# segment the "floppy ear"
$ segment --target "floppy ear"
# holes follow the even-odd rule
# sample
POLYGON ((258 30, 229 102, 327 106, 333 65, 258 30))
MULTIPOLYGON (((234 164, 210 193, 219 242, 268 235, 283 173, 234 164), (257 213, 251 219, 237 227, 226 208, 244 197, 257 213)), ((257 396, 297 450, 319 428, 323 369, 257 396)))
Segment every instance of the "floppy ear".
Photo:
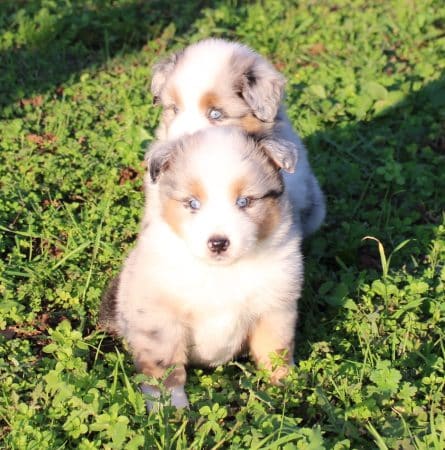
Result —
POLYGON ((156 182, 162 172, 168 169, 168 166, 173 154, 179 149, 180 145, 180 141, 155 141, 149 148, 145 156, 145 160, 147 161, 149 174, 152 181, 154 184, 156 182))
POLYGON ((277 167, 284 170, 289 173, 293 173, 298 159, 299 148, 298 144, 291 141, 279 138, 272 137, 270 138, 262 138, 259 143, 261 149, 277 167))
POLYGON ((252 64, 244 72, 242 76, 241 89, 241 94, 243 98, 250 107, 254 115, 259 119, 265 122, 270 122, 274 121, 281 103, 283 95, 285 82, 285 78, 266 61, 257 55, 254 56, 252 64))
POLYGON ((153 95, 153 104, 159 104, 159 99, 162 92, 164 86, 174 69, 179 58, 183 51, 179 51, 181 52, 174 53, 165 58, 154 65, 152 70, 151 91, 153 95))

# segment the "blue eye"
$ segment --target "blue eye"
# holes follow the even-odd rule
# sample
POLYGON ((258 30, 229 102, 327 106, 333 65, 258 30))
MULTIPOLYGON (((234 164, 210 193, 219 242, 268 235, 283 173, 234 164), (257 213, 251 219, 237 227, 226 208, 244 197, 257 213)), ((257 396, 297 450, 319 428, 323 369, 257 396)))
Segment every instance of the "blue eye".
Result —
POLYGON ((201 205, 200 201, 194 198, 193 198, 189 200, 188 205, 192 210, 199 210, 201 206, 201 205))
POLYGON ((240 208, 242 209, 248 207, 250 203, 250 199, 247 197, 238 197, 236 201, 236 205, 240 208))
POLYGON ((222 113, 220 110, 212 108, 213 109, 210 109, 208 113, 208 117, 213 120, 218 120, 222 118, 222 113))

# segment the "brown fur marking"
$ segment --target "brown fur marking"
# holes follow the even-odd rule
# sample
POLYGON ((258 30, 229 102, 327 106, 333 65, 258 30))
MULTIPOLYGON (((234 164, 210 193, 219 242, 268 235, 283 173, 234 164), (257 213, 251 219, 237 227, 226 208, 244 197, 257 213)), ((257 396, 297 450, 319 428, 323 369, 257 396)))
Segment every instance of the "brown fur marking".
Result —
POLYGON ((221 107, 221 102, 219 96, 214 92, 208 92, 204 94, 203 95, 199 102, 199 106, 201 110, 204 114, 207 114, 207 112, 210 108, 215 107, 217 107, 215 108, 221 107))
POLYGON ((256 222, 258 226, 258 239, 263 240, 267 238, 273 231, 280 222, 281 216, 280 199, 267 198, 267 199, 258 200, 263 203, 261 206, 261 211, 256 222))
POLYGON ((257 235, 259 240, 263 240, 270 236, 281 220, 282 209, 281 208, 281 201, 280 197, 275 198, 271 196, 263 198, 254 198, 262 193, 269 187, 271 191, 278 191, 282 190, 281 183, 281 179, 275 177, 275 170, 270 167, 271 162, 259 159, 261 165, 257 170, 258 174, 263 173, 264 175, 257 178, 250 179, 242 178, 234 181, 230 189, 231 197, 234 203, 239 196, 245 195, 253 197, 252 204, 245 211, 257 225, 257 235), (254 190, 252 192, 252 186, 254 186, 254 190))
POLYGON ((172 388, 176 386, 180 386, 185 384, 186 378, 186 371, 184 365, 176 365, 170 374, 169 374, 164 383, 167 388, 172 388))
POLYGON ((250 113, 245 116, 238 119, 239 123, 238 124, 242 129, 248 133, 256 134, 258 133, 262 133, 266 131, 266 128, 264 122, 263 122, 254 116, 254 115, 250 113))
POLYGON ((279 384, 281 379, 287 375, 288 371, 288 366, 281 366, 274 369, 270 356, 274 353, 282 356, 286 364, 290 364, 292 360, 293 346, 293 333, 287 333, 287 336, 281 336, 280 328, 283 324, 274 322, 263 317, 257 320, 250 333, 248 340, 250 351, 254 359, 257 366, 262 367, 272 372, 270 381, 274 384, 279 384))
POLYGON ((163 347, 163 342, 157 344, 157 348, 152 350, 148 348, 137 349, 133 347, 133 353, 135 357, 135 363, 137 370, 148 376, 151 376, 158 379, 163 378, 167 370, 171 367, 173 367, 171 372, 164 381, 165 386, 169 388, 185 384, 186 377, 185 364, 187 360, 184 341, 178 341, 176 347, 170 356, 168 349, 163 347))
POLYGON ((174 232, 180 236, 182 235, 182 223, 184 219, 184 208, 182 204, 176 200, 167 197, 163 200, 162 205, 162 211, 161 213, 163 218, 169 225, 172 228, 174 232))
POLYGON ((139 371, 148 376, 151 376, 155 378, 162 378, 166 370, 165 366, 158 365, 153 361, 151 360, 146 352, 139 352, 135 356, 135 364, 138 370, 139 371))
POLYGON ((248 181, 244 178, 239 178, 241 179, 236 180, 233 182, 230 190, 231 194, 231 199, 232 197, 235 203, 236 199, 244 193, 246 186, 246 181, 248 181))
POLYGON ((190 194, 193 198, 199 199, 201 202, 205 202, 206 198, 207 198, 205 189, 204 188, 199 180, 195 179, 192 179, 188 185, 188 189, 190 194))

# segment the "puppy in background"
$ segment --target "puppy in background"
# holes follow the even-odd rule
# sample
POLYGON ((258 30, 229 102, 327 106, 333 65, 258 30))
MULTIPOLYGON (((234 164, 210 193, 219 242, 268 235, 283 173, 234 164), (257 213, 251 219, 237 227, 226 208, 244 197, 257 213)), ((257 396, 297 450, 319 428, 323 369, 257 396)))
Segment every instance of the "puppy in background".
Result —
MULTIPOLYGON (((324 220, 325 214, 325 203, 323 194, 309 164, 305 147, 298 136, 293 130, 282 103, 285 79, 269 62, 244 45, 220 39, 208 39, 189 46, 182 51, 171 55, 154 66, 151 87, 155 104, 161 104, 163 109, 161 122, 157 131, 157 138, 162 141, 175 138, 211 126, 231 125, 239 127, 259 141, 264 140, 282 162, 284 180, 293 208, 294 221, 298 223, 305 237, 316 231, 324 220)), ((155 185, 148 190, 147 201, 151 202, 151 190, 157 190, 155 185)))
MULTIPOLYGON (((303 265, 300 251, 301 229, 293 223, 290 204, 280 169, 286 165, 285 158, 262 142, 255 141, 236 127, 211 127, 177 140, 154 143, 149 154, 149 169, 145 180, 146 188, 156 185, 156 190, 151 190, 152 200, 146 204, 151 219, 142 228, 136 243, 115 283, 113 318, 118 334, 125 338, 132 352, 137 369, 146 375, 161 379, 171 368, 164 385, 171 391, 171 403, 177 407, 188 406, 188 401, 184 389, 187 364, 215 366, 226 362, 248 348, 257 365, 272 369, 271 353, 276 352, 286 361, 286 366, 276 368, 271 375, 272 382, 278 382, 287 372, 287 365, 292 363, 297 304, 302 289, 303 265)), ((154 398, 160 395, 156 387, 145 385, 143 390, 154 398)))

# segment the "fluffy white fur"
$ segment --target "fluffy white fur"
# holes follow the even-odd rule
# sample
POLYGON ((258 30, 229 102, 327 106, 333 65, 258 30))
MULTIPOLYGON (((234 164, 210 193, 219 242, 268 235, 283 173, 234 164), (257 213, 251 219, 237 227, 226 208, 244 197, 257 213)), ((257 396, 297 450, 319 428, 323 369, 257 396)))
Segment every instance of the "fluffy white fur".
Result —
MULTIPOLYGON (((146 374, 161 378, 169 366, 175 366, 175 371, 165 382, 172 393, 172 404, 180 408, 188 404, 184 391, 185 375, 184 366, 190 363, 215 366, 226 362, 248 347, 258 365, 273 368, 268 355, 274 351, 284 352, 285 359, 291 364, 298 300, 301 291, 303 267, 300 249, 300 235, 294 226, 286 193, 276 192, 282 183, 281 176, 264 151, 237 129, 229 127, 207 129, 174 144, 175 149, 168 149, 168 160, 162 160, 162 151, 153 150, 150 165, 160 164, 155 184, 147 174, 146 187, 159 187, 150 191, 152 198, 148 205, 150 220, 141 231, 135 247, 126 260, 118 282, 116 300, 116 314, 118 333, 126 339, 135 358, 137 367, 146 374), (266 197, 252 201, 251 211, 239 209, 234 198, 234 186, 241 185, 239 196, 266 197), (209 249, 209 239, 215 235, 224 236, 231 241, 227 250, 218 254, 209 249), (188 185, 200 188, 200 210, 188 210, 188 185), (161 164, 157 159, 161 153, 161 164)), ((156 397, 156 387, 145 386, 145 390, 156 397)), ((286 372, 282 367, 275 372, 277 379, 286 372)))
POLYGON ((210 126, 233 125, 238 126, 261 139, 266 136, 277 143, 276 152, 287 152, 284 178, 294 210, 294 220, 302 229, 304 236, 308 236, 318 229, 325 217, 325 203, 323 194, 309 164, 305 147, 293 129, 281 103, 285 81, 283 77, 263 58, 244 45, 220 39, 207 39, 192 45, 156 65, 153 72, 152 89, 156 101, 163 105, 163 116, 157 132, 158 139, 163 140, 175 138, 210 126), (221 119, 213 120, 209 114, 211 107, 223 113, 221 119))

